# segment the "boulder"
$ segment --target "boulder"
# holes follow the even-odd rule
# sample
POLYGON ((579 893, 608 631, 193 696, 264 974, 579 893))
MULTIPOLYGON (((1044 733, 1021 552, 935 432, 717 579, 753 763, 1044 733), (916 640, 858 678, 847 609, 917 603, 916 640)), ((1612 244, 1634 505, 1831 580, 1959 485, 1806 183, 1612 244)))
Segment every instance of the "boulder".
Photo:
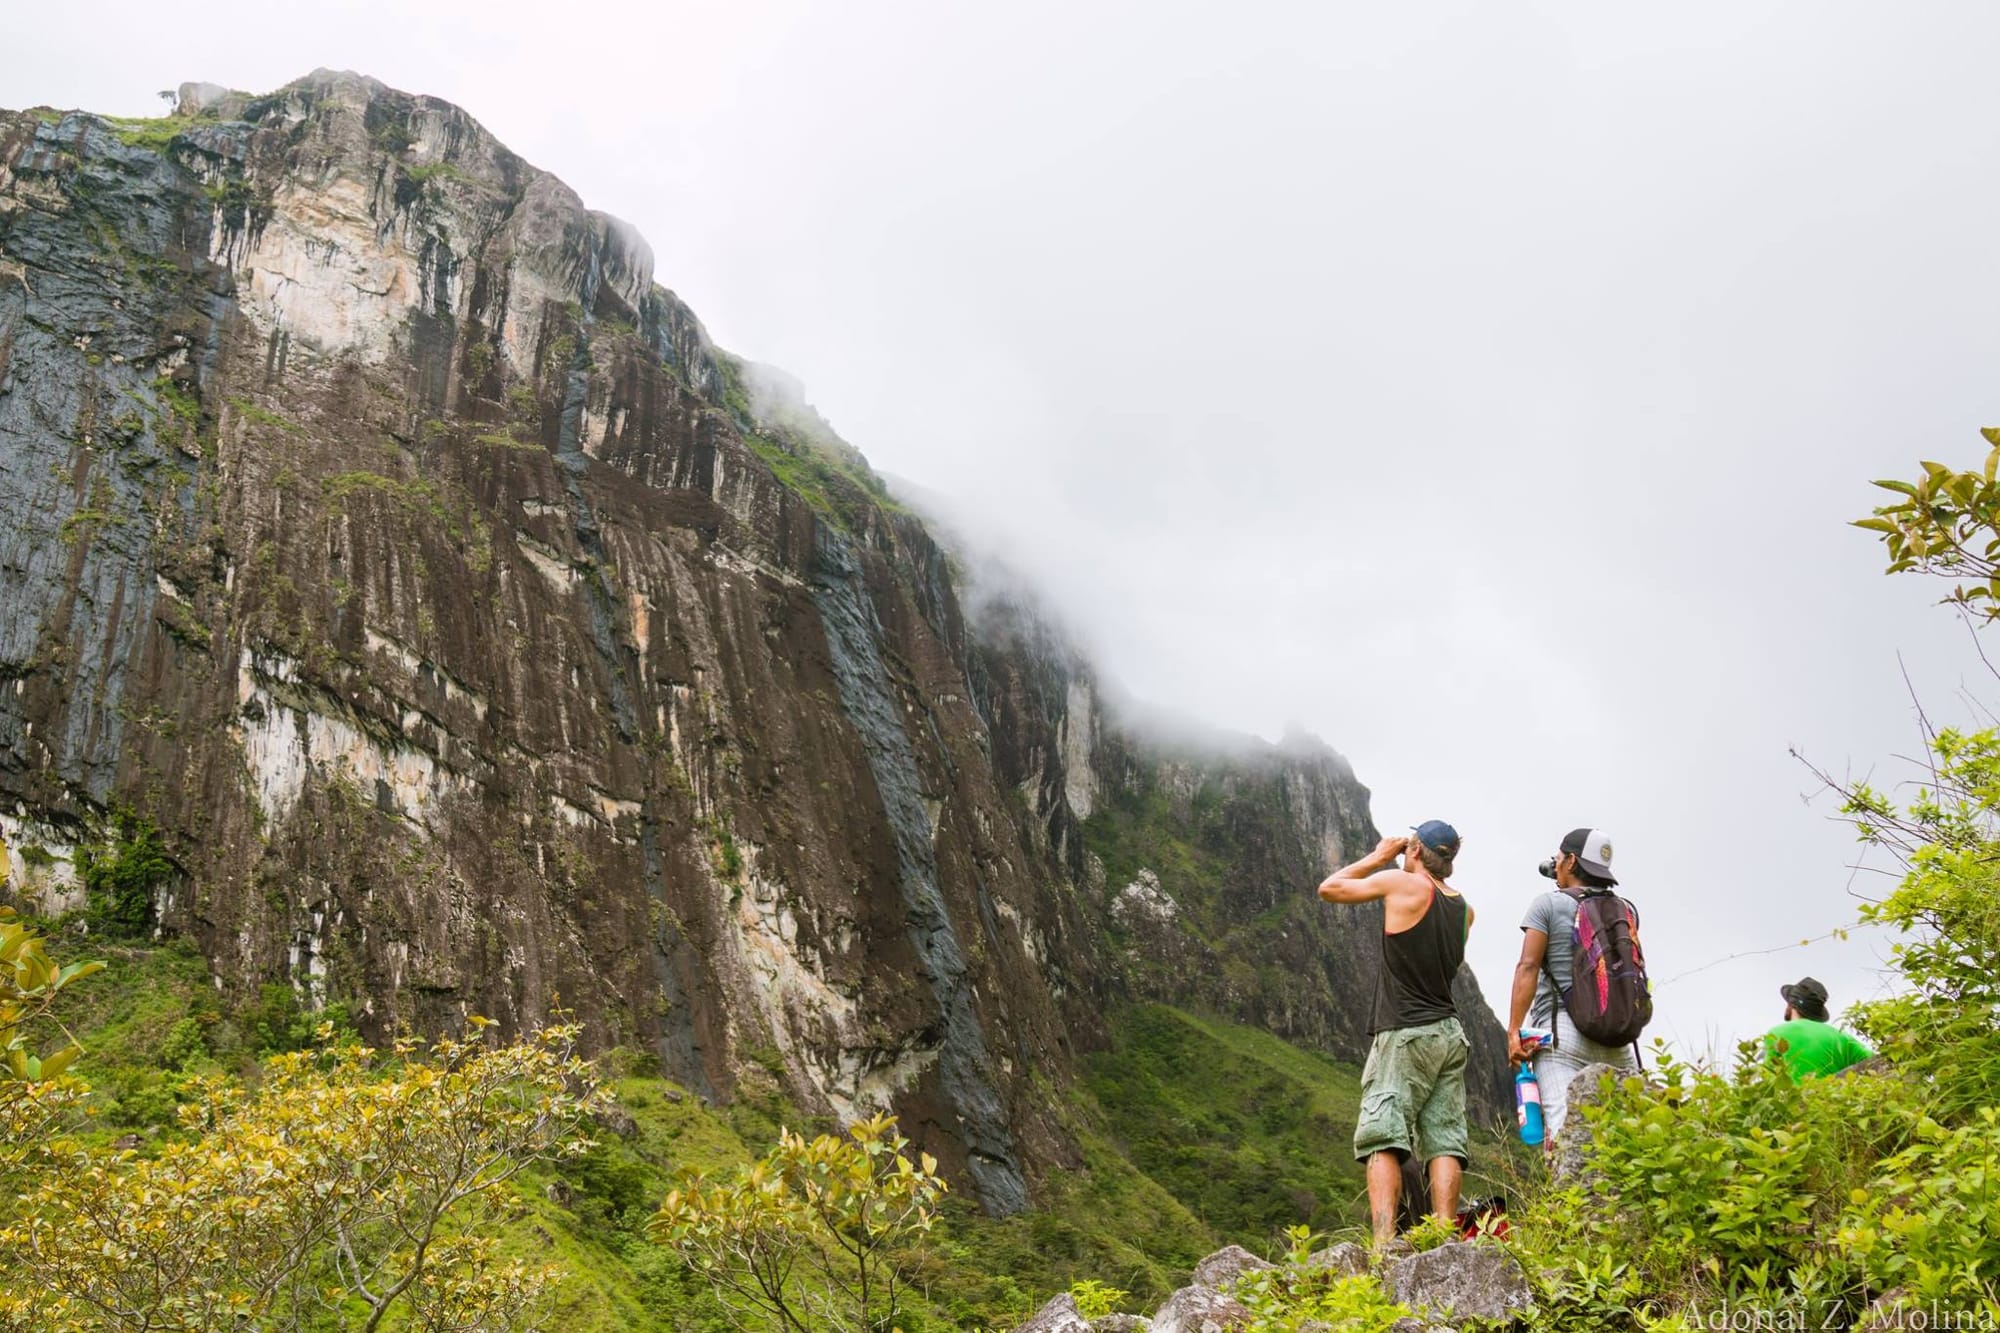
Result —
POLYGON ((1352 1242, 1342 1242, 1313 1252, 1306 1260, 1306 1267, 1331 1269, 1341 1276, 1362 1276, 1369 1272, 1368 1252, 1366 1248, 1352 1242))
POLYGON ((1065 1292, 1051 1299, 1024 1324, 1015 1329, 1015 1333, 1092 1333, 1093 1325, 1082 1317, 1072 1296, 1065 1292))
POLYGON ((1399 1261, 1389 1269, 1384 1282, 1392 1298, 1416 1310, 1452 1318, 1510 1319, 1532 1307, 1532 1290, 1518 1261, 1497 1245, 1466 1242, 1453 1242, 1399 1261))
POLYGON ((1447 1326, 1434 1324, 1418 1317, 1403 1317, 1396 1320, 1390 1327, 1390 1333, 1454 1333, 1447 1326))
POLYGON ((1398 1235, 1366 1252, 1370 1270, 1379 1274, 1384 1273, 1398 1262, 1417 1253, 1414 1246, 1407 1240, 1398 1235))
POLYGON ((1586 1066, 1578 1071, 1568 1089, 1568 1106, 1562 1130, 1554 1137, 1551 1170, 1556 1182, 1585 1184, 1585 1149, 1590 1137, 1589 1128, 1582 1114, 1583 1109, 1601 1101, 1607 1088, 1625 1074, 1608 1064, 1598 1063, 1586 1066))
POLYGON ((1196 1285, 1179 1289, 1156 1311, 1150 1323, 1150 1333, 1230 1333, 1251 1328, 1252 1316, 1247 1307, 1209 1287, 1196 1285))
POLYGON ((1197 1286, 1222 1289, 1249 1272, 1271 1269, 1275 1266, 1239 1246, 1231 1245, 1215 1252, 1200 1261, 1193 1270, 1192 1283, 1197 1286))
POLYGON ((1148 1320, 1140 1316, 1125 1314, 1111 1314, 1092 1320, 1090 1326, 1092 1333, 1150 1333, 1151 1325, 1148 1320))

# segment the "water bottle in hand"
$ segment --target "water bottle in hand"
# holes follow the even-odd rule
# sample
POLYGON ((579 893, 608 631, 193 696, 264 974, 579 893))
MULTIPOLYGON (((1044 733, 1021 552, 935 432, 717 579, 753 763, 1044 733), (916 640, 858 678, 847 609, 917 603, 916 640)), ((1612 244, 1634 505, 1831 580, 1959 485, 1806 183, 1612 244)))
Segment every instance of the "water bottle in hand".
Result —
POLYGON ((1544 1126, 1540 1087, 1531 1063, 1523 1063, 1516 1072, 1515 1085, 1520 1138, 1524 1144, 1533 1145, 1542 1143, 1544 1136, 1544 1126))

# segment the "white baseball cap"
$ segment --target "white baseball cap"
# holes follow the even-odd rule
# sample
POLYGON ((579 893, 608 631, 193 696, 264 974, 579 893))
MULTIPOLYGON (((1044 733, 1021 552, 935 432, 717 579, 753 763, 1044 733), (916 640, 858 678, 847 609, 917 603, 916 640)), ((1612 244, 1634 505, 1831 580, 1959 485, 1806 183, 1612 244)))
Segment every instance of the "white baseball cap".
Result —
POLYGON ((1560 853, 1575 855, 1582 868, 1595 876, 1613 884, 1618 883, 1611 868, 1613 849, 1609 835, 1602 829, 1580 828, 1574 830, 1564 837, 1559 847, 1560 853))

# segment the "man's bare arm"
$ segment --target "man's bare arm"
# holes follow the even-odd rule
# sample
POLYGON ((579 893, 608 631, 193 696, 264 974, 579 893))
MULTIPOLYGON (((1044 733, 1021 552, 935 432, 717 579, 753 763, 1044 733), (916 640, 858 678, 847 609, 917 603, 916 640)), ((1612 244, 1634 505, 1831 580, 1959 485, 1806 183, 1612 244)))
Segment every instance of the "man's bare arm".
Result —
POLYGON ((1398 884, 1399 877, 1379 873, 1390 868, 1406 847, 1406 839, 1399 837, 1384 837, 1373 852, 1331 874, 1319 885, 1318 894, 1325 901, 1339 903, 1361 903, 1385 898, 1398 884))
POLYGON ((1519 1030, 1526 1022, 1533 1000, 1546 952, 1548 935, 1543 931, 1526 927, 1523 931, 1522 949, 1514 974, 1510 998, 1510 1016, 1507 1031, 1510 1058, 1518 1062, 1527 1058, 1520 1042, 1519 1030))

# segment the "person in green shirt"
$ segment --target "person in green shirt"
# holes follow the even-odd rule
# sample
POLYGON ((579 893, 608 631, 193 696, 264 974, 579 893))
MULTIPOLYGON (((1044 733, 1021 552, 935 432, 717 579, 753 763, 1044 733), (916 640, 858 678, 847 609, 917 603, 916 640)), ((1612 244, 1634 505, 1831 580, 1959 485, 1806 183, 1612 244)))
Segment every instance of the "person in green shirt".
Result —
POLYGON ((1795 1084, 1807 1078, 1832 1074, 1872 1057, 1873 1052, 1860 1041, 1830 1023, 1827 1005, 1828 993, 1823 984, 1808 976, 1795 983, 1780 986, 1786 1005, 1783 1021, 1765 1034, 1766 1055, 1783 1063, 1795 1084))

